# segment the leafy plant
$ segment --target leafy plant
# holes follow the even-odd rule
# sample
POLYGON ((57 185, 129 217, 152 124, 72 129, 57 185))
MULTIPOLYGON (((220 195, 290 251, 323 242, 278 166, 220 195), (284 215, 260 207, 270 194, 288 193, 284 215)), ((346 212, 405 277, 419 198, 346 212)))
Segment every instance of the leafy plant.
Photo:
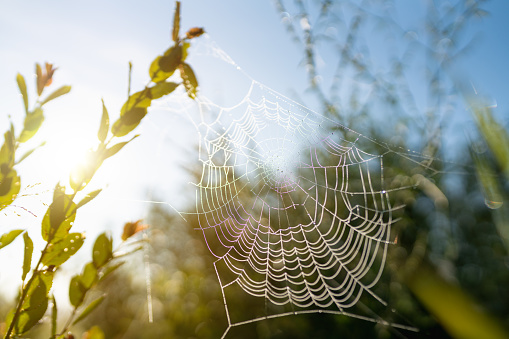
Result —
MULTIPOLYGON (((128 136, 141 122, 153 101, 171 93, 180 85, 184 86, 190 98, 196 98, 198 83, 192 68, 185 62, 188 54, 189 40, 205 32, 200 28, 192 28, 183 38, 179 37, 180 21, 180 3, 176 2, 172 37, 173 45, 162 55, 157 57, 152 63, 149 70, 151 80, 142 91, 131 94, 129 75, 128 97, 121 109, 119 119, 111 125, 108 111, 103 101, 101 121, 97 135, 99 144, 89 151, 86 164, 78 166, 70 174, 68 187, 58 182, 54 189, 52 202, 45 213, 41 225, 41 235, 45 243, 35 266, 31 267, 34 250, 33 241, 24 229, 16 229, 0 236, 0 249, 11 243, 23 233, 24 251, 20 292, 15 306, 7 316, 4 338, 12 338, 24 334, 41 321, 51 302, 51 338, 72 338, 69 328, 83 319, 104 300, 104 295, 86 304, 88 293, 93 287, 121 265, 120 257, 137 251, 140 247, 140 241, 127 241, 134 235, 147 227, 139 221, 125 225, 122 243, 117 250, 113 250, 113 239, 104 233, 98 236, 94 243, 91 261, 84 265, 81 273, 70 279, 69 298, 73 309, 62 329, 57 331, 57 304, 52 292, 54 277, 60 266, 77 253, 85 241, 85 234, 71 231, 79 209, 97 197, 101 189, 86 193, 84 198, 77 200, 78 194, 83 192, 105 160, 112 157, 139 135, 133 135, 126 141, 119 141, 120 137, 128 136), (166 81, 178 69, 182 83, 166 81)), ((63 86, 43 98, 44 89, 51 85, 56 68, 47 62, 43 68, 36 63, 36 88, 37 98, 33 109, 29 109, 29 100, 26 81, 19 73, 16 80, 23 99, 25 114, 23 129, 17 136, 13 125, 4 133, 4 143, 0 149, 0 210, 12 204, 20 190, 21 179, 14 167, 28 157, 38 146, 28 151, 17 160, 19 147, 36 134, 44 122, 43 105, 69 92, 71 86, 63 86)), ((102 332, 98 329, 90 329, 88 337, 99 338, 102 332)))

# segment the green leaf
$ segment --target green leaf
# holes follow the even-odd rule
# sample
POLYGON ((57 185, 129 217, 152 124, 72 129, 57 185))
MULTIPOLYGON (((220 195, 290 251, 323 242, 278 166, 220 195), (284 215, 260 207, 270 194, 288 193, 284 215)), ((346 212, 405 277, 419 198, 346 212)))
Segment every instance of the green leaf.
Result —
POLYGON ((37 62, 36 65, 36 74, 37 80, 36 78, 37 90, 38 96, 40 96, 42 94, 45 84, 42 80, 43 78, 41 67, 37 62))
POLYGON ((164 72, 173 74, 173 73, 181 62, 182 54, 182 45, 177 45, 168 49, 163 55, 159 61, 159 65, 160 69, 164 72))
POLYGON ((42 263, 47 266, 53 265, 54 266, 60 266, 72 256, 80 249, 83 244, 85 238, 83 234, 79 233, 70 233, 63 239, 57 242, 49 244, 46 252, 42 258, 42 263))
POLYGON ((128 111, 135 107, 146 108, 150 107, 151 101, 152 99, 150 90, 147 87, 143 90, 135 93, 129 96, 128 100, 125 102, 121 109, 121 116, 125 115, 127 111, 128 111))
POLYGON ((88 289, 90 289, 97 280, 98 278, 98 273, 97 269, 94 264, 94 263, 91 262, 86 264, 81 275, 81 282, 84 287, 88 289))
POLYGON ((167 76, 166 77, 160 69, 159 64, 159 60, 160 60, 162 56, 157 56, 153 61, 150 66, 149 69, 149 75, 152 81, 155 82, 163 81, 167 79, 171 74, 167 76))
POLYGON ((151 105, 152 95, 148 87, 143 90, 135 93, 129 97, 122 107, 120 117, 113 125, 112 130, 113 135, 117 137, 124 136, 136 128, 147 113, 147 108, 151 105))
POLYGON ((129 61, 128 66, 129 64, 128 79, 128 98, 131 94, 131 82, 132 70, 133 66, 131 61, 129 61))
POLYGON ((114 124, 112 128, 112 132, 114 136, 119 137, 125 136, 126 135, 135 129, 139 124, 139 122, 132 124, 129 125, 122 121, 122 119, 118 119, 114 124))
POLYGON ((22 281, 25 281, 26 277, 29 272, 31 268, 32 257, 33 251, 34 245, 33 247, 33 242, 29 236, 26 232, 23 234, 24 242, 24 257, 23 264, 22 281))
POLYGON ((95 198, 102 190, 103 189, 99 189, 89 193, 76 205, 76 209, 80 208, 81 207, 89 202, 95 198))
POLYGON ((149 73, 150 77, 153 82, 160 82, 165 80, 171 76, 177 68, 181 62, 182 54, 182 47, 179 45, 170 48, 165 52, 163 56, 158 56, 152 63, 149 69, 149 73))
POLYGON ((23 230, 13 230, 9 232, 4 234, 0 237, 0 249, 7 246, 8 245, 13 241, 15 240, 17 236, 23 232, 23 230))
POLYGON ((184 62, 187 58, 188 54, 188 50, 191 45, 189 42, 184 42, 182 46, 182 53, 181 62, 184 62))
POLYGON ((147 113, 147 108, 143 107, 140 107, 136 106, 127 111, 122 115, 120 119, 124 125, 129 126, 137 126, 147 113))
POLYGON ((29 156, 37 149, 45 145, 45 142, 42 142, 41 144, 37 146, 32 149, 25 152, 16 163, 17 164, 21 163, 24 160, 29 156))
POLYGON ((140 135, 135 135, 134 137, 127 141, 118 143, 107 149, 106 150, 104 155, 104 159, 111 157, 117 153, 126 145, 133 140, 139 136, 140 135))
POLYGON ((57 201, 59 199, 63 198, 65 195, 65 187, 60 185, 58 182, 54 189, 53 194, 53 202, 57 201))
POLYGON ((406 279, 406 284, 413 293, 428 310, 433 317, 447 330, 451 338, 489 338, 493 339, 500 338, 508 338, 507 330, 492 316, 481 307, 462 287, 446 279, 433 268, 425 264, 416 267, 406 279))
POLYGON ((25 300, 22 305, 20 314, 14 327, 15 334, 21 334, 27 331, 37 324, 44 315, 48 305, 48 294, 52 284, 53 276, 53 272, 46 271, 44 272, 40 272, 36 275, 29 288, 25 300))
POLYGON ((136 252, 140 251, 144 249, 144 247, 145 246, 142 245, 138 246, 129 250, 129 251, 121 253, 121 254, 115 256, 115 259, 118 259, 123 257, 128 256, 136 252))
POLYGON ((57 330, 57 319, 58 315, 57 314, 58 312, 56 300, 52 294, 51 299, 52 303, 51 316, 51 338, 53 338, 56 336, 57 330))
POLYGON ((71 279, 69 287, 69 298, 71 305, 72 305, 77 308, 81 305, 84 299, 87 289, 85 288, 81 282, 81 278, 78 274, 71 279))
POLYGON ((43 100, 40 104, 42 106, 48 102, 58 97, 66 94, 70 92, 71 88, 71 86, 63 86, 61 87, 50 94, 47 98, 43 100))
POLYGON ((123 261, 118 263, 117 264, 106 267, 106 268, 102 273, 99 279, 99 281, 102 281, 108 276, 115 271, 120 267, 126 263, 123 261))
POLYGON ((190 98, 194 99, 196 98, 198 83, 195 75, 194 72, 191 67, 186 63, 184 63, 180 65, 180 67, 181 77, 183 81, 184 86, 186 89, 187 93, 190 98))
POLYGON ((24 333, 28 331, 40 321, 44 315, 47 309, 48 303, 48 298, 46 295, 44 299, 38 304, 21 312, 18 318, 15 328, 14 332, 18 334, 24 333))
POLYGON ((509 134, 500 123, 496 121, 490 108, 486 107, 477 107, 474 112, 477 122, 478 127, 490 150, 494 156, 507 178, 509 178, 509 134))
POLYGON ((113 258, 112 249, 112 240, 105 233, 101 233, 98 237, 94 243, 92 256, 93 258, 93 262, 96 268, 99 268, 105 265, 109 261, 113 258))
POLYGON ((6 175, 0 171, 0 210, 10 205, 16 198, 20 190, 21 186, 20 178, 15 170, 11 169, 6 175))
POLYGON ((43 219, 41 229, 43 240, 50 242, 57 242, 67 236, 69 231, 73 224, 76 217, 76 204, 72 201, 71 196, 65 194, 65 188, 57 185, 54 192, 53 202, 48 209, 43 219))
POLYGON ((180 1, 176 1, 176 6, 174 15, 173 26, 172 37, 173 41, 177 42, 179 38, 180 18, 180 1))
POLYGON ((73 323, 73 325, 74 325, 85 318, 87 316, 102 303, 105 297, 106 296, 101 296, 90 303, 77 318, 73 323))
POLYGON ((98 138, 101 143, 104 143, 106 139, 108 133, 109 127, 109 117, 108 112, 104 103, 104 100, 102 100, 102 106, 103 110, 102 115, 100 126, 98 133, 98 138))
POLYGON ((8 168, 10 168, 14 165, 15 151, 15 141, 13 127, 11 124, 11 129, 6 131, 4 135, 4 143, 0 149, 0 164, 2 167, 0 168, 1 172, 5 174, 8 168))
POLYGON ((175 90, 178 86, 178 84, 173 82, 160 82, 150 88, 150 91, 153 99, 157 99, 169 94, 175 90))
POLYGON ((18 73, 16 78, 19 89, 23 98, 24 105, 26 113, 27 115, 29 111, 28 104, 28 97, 26 83, 24 77, 20 74, 18 73))
POLYGON ((80 191, 85 188, 92 178, 102 163, 102 154, 105 148, 105 144, 99 144, 97 150, 90 150, 86 153, 84 157, 84 161, 80 164, 72 169, 70 175, 69 180, 71 188, 76 192, 80 191))
POLYGON ((44 117, 42 108, 36 108, 33 112, 29 112, 25 117, 24 123, 24 127, 19 137, 18 136, 18 141, 22 143, 27 141, 35 135, 44 121, 44 117))

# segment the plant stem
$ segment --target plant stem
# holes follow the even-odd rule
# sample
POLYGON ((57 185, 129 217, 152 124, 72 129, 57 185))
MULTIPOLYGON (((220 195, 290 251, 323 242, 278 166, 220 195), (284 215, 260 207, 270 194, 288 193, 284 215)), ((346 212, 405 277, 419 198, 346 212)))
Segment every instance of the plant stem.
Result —
POLYGON ((65 324, 63 329, 62 330, 57 336, 57 337, 62 335, 67 331, 70 326, 73 319, 76 314, 77 310, 77 307, 75 307, 69 317, 65 324))
POLYGON ((23 288, 22 294, 18 302, 15 312, 8 329, 3 339, 9 339, 16 323, 21 313, 21 308, 27 295, 30 288, 35 278, 40 272, 39 267, 46 252, 49 245, 49 242, 48 242, 42 252, 39 260, 33 272, 31 277, 27 283, 23 288))
MULTIPOLYGON (((27 283, 23 288, 22 294, 18 302, 13 318, 5 335, 3 339, 9 339, 16 323, 21 313, 21 308, 24 302, 32 283, 37 275, 41 272, 40 267, 42 263, 42 259, 43 259, 53 238, 49 239, 41 253, 39 260, 33 272, 31 277, 27 283)), ((71 206, 69 203, 64 212, 67 219, 67 214, 71 206)), ((70 200, 73 201, 77 193, 75 190, 70 200)), ((74 310, 72 316, 74 316, 76 310, 74 310)), ((77 212, 75 210, 73 213, 77 212)))

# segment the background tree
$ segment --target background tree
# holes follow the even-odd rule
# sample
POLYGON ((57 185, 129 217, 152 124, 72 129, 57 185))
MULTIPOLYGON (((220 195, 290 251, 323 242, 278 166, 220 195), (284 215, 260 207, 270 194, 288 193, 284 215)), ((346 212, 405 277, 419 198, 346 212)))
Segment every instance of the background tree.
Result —
MULTIPOLYGON (((473 307, 469 296, 473 297, 494 315, 506 321, 508 315, 506 292, 497 287, 507 284, 509 275, 504 263, 507 252, 505 236, 500 226, 506 221, 507 179, 499 170, 507 166, 507 158, 501 154, 507 147, 506 130, 494 120, 489 109, 483 107, 464 86, 466 76, 458 76, 458 65, 466 51, 475 46, 468 32, 472 21, 487 14, 482 8, 484 1, 456 1, 445 4, 431 0, 421 7, 426 10, 422 24, 409 28, 403 27, 394 14, 398 5, 386 2, 326 1, 311 3, 300 1, 277 1, 278 9, 284 16, 289 32, 302 49, 311 88, 327 112, 355 130, 368 132, 370 137, 441 159, 461 159, 460 164, 443 163, 436 158, 429 161, 432 167, 443 172, 419 183, 417 192, 406 192, 395 198, 407 205, 403 220, 394 226, 400 230, 398 246, 392 246, 388 261, 394 281, 390 286, 397 296, 405 295, 408 287, 421 300, 410 303, 408 299, 396 297, 395 304, 416 309, 421 302, 432 312, 452 336, 465 337, 488 336, 490 325, 475 314, 479 328, 468 327, 467 314, 461 311, 473 307), (480 132, 468 142, 456 143, 452 152, 449 139, 456 138, 454 112, 469 104, 480 132), (332 79, 315 65, 326 49, 337 49, 336 70, 332 79), (370 90, 366 100, 362 100, 363 86, 355 86, 347 79, 355 79, 370 90), (446 306, 439 301, 449 293, 457 295, 457 300, 451 297, 449 304, 465 306, 446 306), (479 162, 478 143, 489 143, 490 152, 483 146, 483 160, 479 162), (377 50, 376 39, 387 42, 392 49, 377 50), (503 142, 496 145, 489 142, 492 137, 492 129, 503 142), (338 28, 339 34, 331 37, 326 30, 332 27, 338 28), (416 79, 426 79, 425 86, 415 87, 416 79), (496 157, 495 164, 485 156, 490 153, 496 157), (491 181, 488 188, 482 181, 491 181), (425 74, 415 72, 422 68, 425 74), (492 207, 502 207, 490 212, 492 207), (495 194, 494 187, 500 187, 495 194)), ((411 180, 415 180, 415 169, 402 167, 395 159, 387 167, 393 172, 407 173, 411 180)), ((492 335, 505 336, 495 329, 492 335)))

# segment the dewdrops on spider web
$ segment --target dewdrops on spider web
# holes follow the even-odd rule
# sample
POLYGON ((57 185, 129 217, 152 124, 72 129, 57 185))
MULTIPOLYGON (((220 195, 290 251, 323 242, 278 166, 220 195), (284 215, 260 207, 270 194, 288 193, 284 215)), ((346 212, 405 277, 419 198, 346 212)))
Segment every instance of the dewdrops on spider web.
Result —
MULTIPOLYGON (((393 193, 414 185, 388 186, 383 162, 392 157, 400 157, 418 167, 423 159, 419 154, 405 154, 319 114, 252 79, 241 71, 251 82, 246 94, 240 102, 230 107, 223 107, 201 96, 197 97, 197 114, 188 113, 199 135, 198 151, 201 170, 196 183, 196 211, 188 214, 199 226, 209 250, 216 259, 214 265, 222 291, 229 326, 225 334, 232 327, 264 319, 299 313, 325 312, 355 317, 388 325, 385 321, 372 312, 360 314, 354 309, 363 297, 368 296, 384 306, 388 305, 373 289, 382 276, 389 245, 398 241, 391 237, 391 230, 403 205, 394 205, 393 193), (241 314, 231 307, 239 290, 260 303, 260 310, 241 314)), ((205 55, 218 58, 233 66, 238 72, 239 68, 225 52, 212 45, 205 55)), ((416 330, 410 326, 390 323, 392 327, 416 330)))

